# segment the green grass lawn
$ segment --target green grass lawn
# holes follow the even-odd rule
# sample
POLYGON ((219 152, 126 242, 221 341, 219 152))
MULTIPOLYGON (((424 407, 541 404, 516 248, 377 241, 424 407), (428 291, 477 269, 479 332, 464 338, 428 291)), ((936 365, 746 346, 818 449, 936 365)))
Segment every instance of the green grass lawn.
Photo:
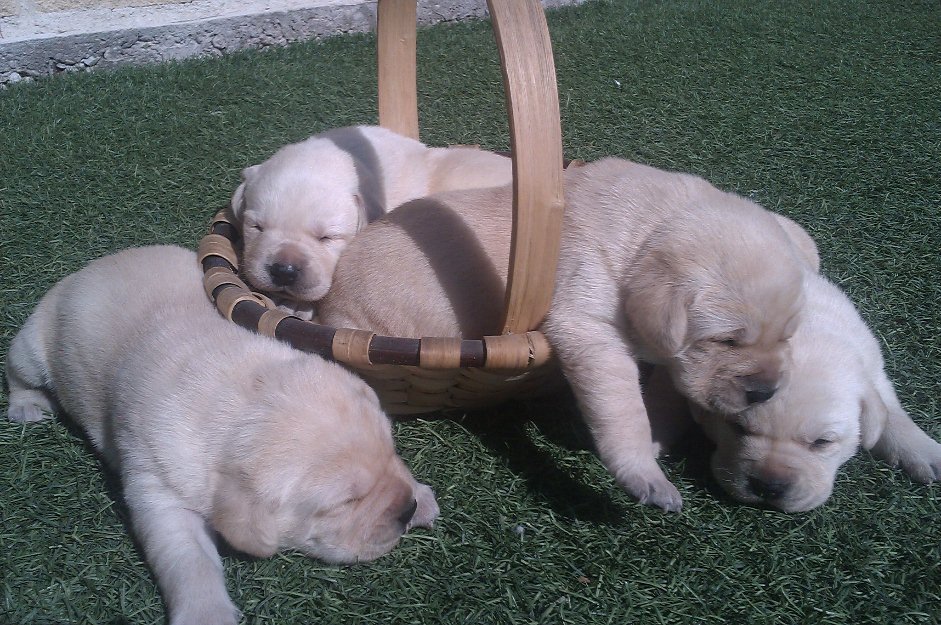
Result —
MULTIPOLYGON (((790 515, 735 504, 719 493, 704 472, 701 445, 664 463, 686 501, 682 513, 669 515, 637 505, 617 489, 586 444, 570 402, 512 404, 483 414, 452 413, 396 424, 398 447, 418 478, 435 486, 443 515, 434 530, 411 533, 394 552, 371 564, 337 569, 290 553, 258 561, 231 554, 225 558, 228 588, 250 624, 353 623, 781 623, 939 623, 941 614, 941 485, 922 486, 862 453, 841 470, 830 503, 810 513, 790 515)), ((825 272, 849 293, 882 342, 890 375, 914 420, 941 439, 941 259, 941 8, 937 1, 610 1, 550 13, 558 73, 566 154, 585 159, 616 155, 698 174, 795 218, 818 240, 825 272)), ((261 161, 280 146, 333 126, 376 122, 373 37, 358 34, 282 49, 105 73, 61 76, 0 91, 0 357, 42 293, 57 280, 94 257, 132 245, 160 242, 195 246, 214 211, 227 201, 244 166, 261 161)), ((164 611, 152 578, 128 532, 119 490, 74 430, 57 421, 25 427, 2 421, 0 433, 0 624, 163 623, 164 611)), ((497 57, 488 23, 431 27, 419 35, 422 138, 431 144, 470 143, 506 150, 508 142, 497 57)))

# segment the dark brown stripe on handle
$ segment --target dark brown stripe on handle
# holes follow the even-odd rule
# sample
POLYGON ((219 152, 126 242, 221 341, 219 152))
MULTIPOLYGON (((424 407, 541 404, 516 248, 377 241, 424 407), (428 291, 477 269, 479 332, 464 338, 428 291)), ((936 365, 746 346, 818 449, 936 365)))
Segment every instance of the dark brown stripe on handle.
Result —
POLYGON ((334 360, 332 346, 336 329, 328 326, 316 324, 293 317, 283 319, 278 326, 276 332, 276 337, 305 352, 317 354, 329 360, 334 360))
POLYGON ((419 361, 420 340, 412 338, 391 337, 376 335, 371 342, 369 350, 369 359, 374 364, 413 365, 417 365, 419 361))

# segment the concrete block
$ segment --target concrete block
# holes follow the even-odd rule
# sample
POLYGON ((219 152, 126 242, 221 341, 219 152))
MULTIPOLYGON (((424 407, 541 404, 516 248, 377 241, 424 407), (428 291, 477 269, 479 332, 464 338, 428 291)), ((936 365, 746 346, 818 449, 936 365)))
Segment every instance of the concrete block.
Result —
POLYGON ((8 17, 17 15, 19 14, 17 3, 13 0, 0 0, 0 17, 8 17))
POLYGON ((47 13, 99 8, 104 9, 135 7, 142 7, 183 3, 192 0, 33 0, 33 4, 40 13, 47 13))

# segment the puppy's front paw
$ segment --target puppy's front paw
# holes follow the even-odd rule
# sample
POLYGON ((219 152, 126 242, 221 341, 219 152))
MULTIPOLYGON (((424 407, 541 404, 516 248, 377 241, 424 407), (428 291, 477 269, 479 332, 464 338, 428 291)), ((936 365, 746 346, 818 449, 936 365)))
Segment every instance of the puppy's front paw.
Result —
POLYGON ((284 298, 273 298, 273 300, 279 310, 303 320, 318 323, 316 303, 312 302, 306 302, 284 298))
POLYGON ((416 510, 407 528, 409 530, 415 527, 421 527, 431 529, 440 512, 433 490, 427 485, 418 483, 415 489, 415 495, 417 503, 416 510))
POLYGON ((636 469, 631 470, 625 469, 618 471, 615 475, 618 484, 629 494, 634 497, 641 503, 661 508, 667 512, 679 512, 682 508, 682 497, 674 485, 668 480, 659 467, 655 464, 651 467, 646 467, 640 470, 636 469))
POLYGON ((898 465, 915 480, 925 484, 941 479, 941 445, 930 438, 922 441, 916 446, 904 450, 899 454, 898 465))
POLYGON ((48 399, 41 391, 33 390, 12 392, 9 399, 8 418, 12 421, 22 423, 29 423, 41 421, 50 417, 52 410, 52 406, 48 399))
POLYGON ((229 600, 217 602, 213 604, 192 605, 179 608, 172 614, 169 625, 237 625, 241 617, 241 613, 229 600))

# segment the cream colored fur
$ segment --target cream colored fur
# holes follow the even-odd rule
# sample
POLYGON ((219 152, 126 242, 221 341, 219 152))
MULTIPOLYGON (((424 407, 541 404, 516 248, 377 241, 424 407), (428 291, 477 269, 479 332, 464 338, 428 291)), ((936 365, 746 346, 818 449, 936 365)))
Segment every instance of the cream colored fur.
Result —
POLYGON ((430 488, 417 483, 395 452, 389 423, 370 387, 340 367, 239 328, 218 315, 203 292, 195 253, 171 246, 133 248, 95 261, 53 286, 13 340, 8 357, 9 419, 22 422, 38 421, 58 406, 83 428, 93 446, 121 477, 133 527, 164 596, 172 625, 235 624, 238 613, 228 596, 211 529, 217 530, 233 547, 261 558, 287 547, 334 563, 370 560, 391 550, 409 525, 430 525, 439 512, 430 488))
POLYGON ((314 303, 328 291, 338 256, 363 225, 406 201, 445 190, 499 186, 512 181, 511 159, 471 147, 433 148, 378 126, 358 126, 334 129, 282 148, 265 162, 244 169, 241 183, 230 201, 234 217, 242 223, 244 242, 242 269, 251 285, 283 302, 288 309, 307 319, 314 315, 314 303))
POLYGON ((837 470, 862 446, 875 456, 901 468, 918 481, 927 483, 941 478, 941 444, 933 440, 912 421, 900 403, 885 372, 879 344, 846 295, 826 279, 816 274, 807 275, 805 317, 791 340, 793 364, 786 384, 767 402, 751 407, 733 419, 693 408, 693 415, 717 446, 712 459, 712 470, 719 483, 735 498, 749 503, 763 503, 790 512, 809 510, 824 503, 831 495, 837 470))
MULTIPOLYGON (((659 468, 639 385, 638 360, 664 365, 681 392, 697 404, 730 415, 774 394, 788 366, 787 340, 798 326, 803 299, 802 275, 816 258, 816 246, 797 225, 737 195, 720 191, 699 178, 611 158, 566 171, 566 210, 553 301, 543 326, 594 436, 600 458, 624 489, 639 500, 671 511, 681 508, 681 496, 659 468)), ((370 329, 386 335, 475 337, 499 331, 508 256, 510 224, 510 188, 448 193, 408 203, 361 232, 338 264, 333 289, 322 302, 322 320, 329 325, 370 329)))

